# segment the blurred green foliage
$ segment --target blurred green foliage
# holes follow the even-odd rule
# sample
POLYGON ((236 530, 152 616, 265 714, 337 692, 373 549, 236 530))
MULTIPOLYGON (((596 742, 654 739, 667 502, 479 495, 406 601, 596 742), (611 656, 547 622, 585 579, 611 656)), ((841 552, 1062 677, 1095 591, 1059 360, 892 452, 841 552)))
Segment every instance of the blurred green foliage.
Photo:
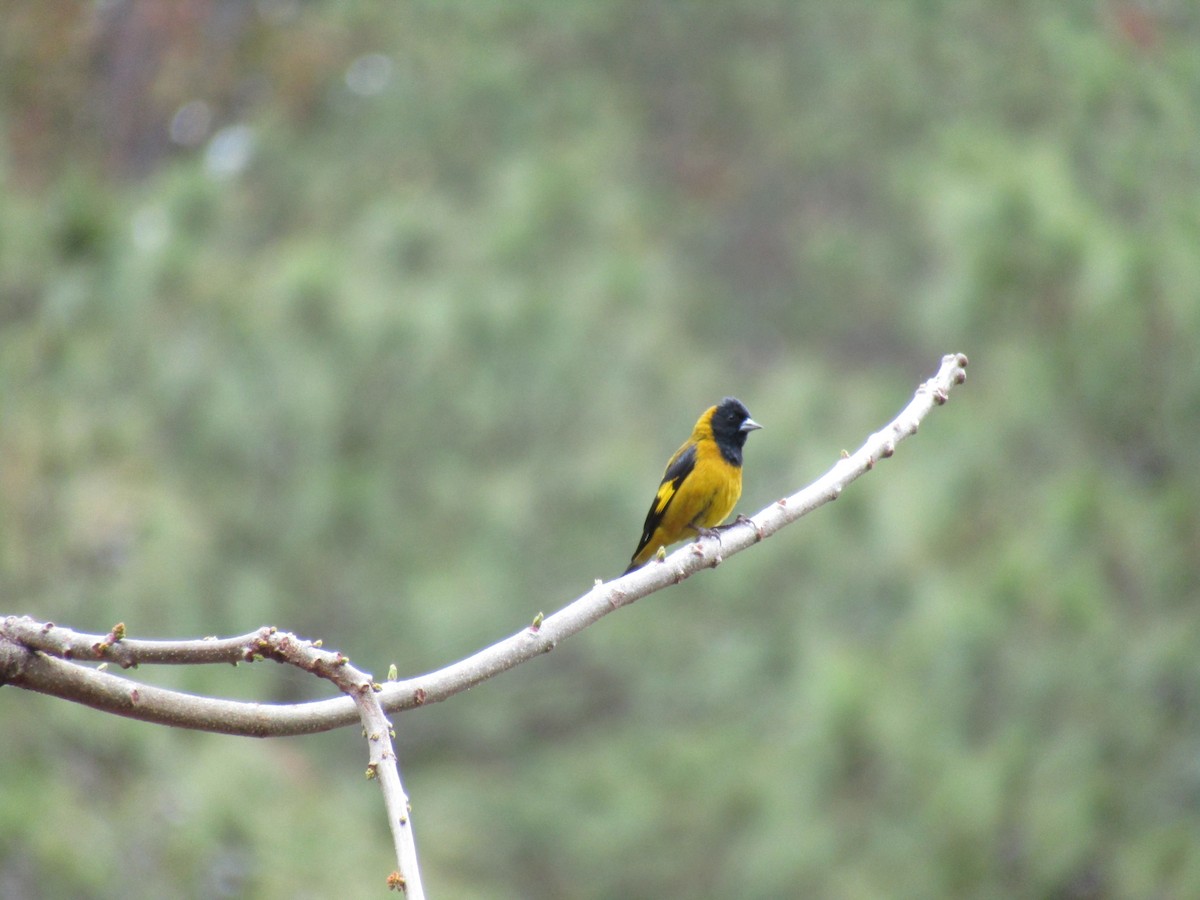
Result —
MULTIPOLYGON (((458 898, 763 897, 1188 897, 1200 895, 1200 498, 1194 462, 1200 426, 1200 12, 1187 2, 662 3, 634 2, 136 4, 19 0, 0 33, 0 580, 8 609, 100 633, 122 620, 138 636, 233 634, 268 623, 323 639, 369 670, 420 674, 504 636, 624 568, 661 465, 705 405, 735 393, 768 428, 748 445, 744 512, 805 484, 894 413, 945 351, 971 355, 970 381, 899 454, 834 505, 723 567, 612 616, 548 656, 450 701, 396 718, 430 894, 458 898)), ((358 896, 382 891, 391 846, 357 732, 266 743, 166 731, 11 690, 0 691, 0 897, 358 896)), ((327 695, 309 680, 267 664, 236 670, 138 673, 192 691, 279 701, 327 695)))

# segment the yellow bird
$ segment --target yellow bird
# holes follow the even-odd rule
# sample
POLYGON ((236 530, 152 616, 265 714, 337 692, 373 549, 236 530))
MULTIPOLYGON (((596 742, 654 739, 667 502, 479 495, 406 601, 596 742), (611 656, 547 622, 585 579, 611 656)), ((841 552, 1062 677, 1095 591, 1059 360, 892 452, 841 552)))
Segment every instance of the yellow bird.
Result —
POLYGON ((625 574, 638 568, 656 555, 660 549, 682 540, 709 532, 725 520, 740 497, 742 485, 742 451, 749 432, 763 427, 752 419, 745 405, 735 398, 727 397, 700 416, 690 437, 668 461, 664 475, 646 518, 642 535, 625 574))

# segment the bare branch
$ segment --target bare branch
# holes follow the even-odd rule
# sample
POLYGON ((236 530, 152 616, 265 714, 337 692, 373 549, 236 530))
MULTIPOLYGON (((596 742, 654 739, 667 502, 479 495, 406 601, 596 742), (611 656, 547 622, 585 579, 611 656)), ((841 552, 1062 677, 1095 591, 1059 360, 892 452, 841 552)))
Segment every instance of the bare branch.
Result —
POLYGON ((352 666, 344 655, 320 649, 320 644, 268 627, 237 638, 194 641, 126 641, 123 623, 104 636, 84 634, 27 617, 6 617, 0 630, 0 683, 24 684, 28 677, 48 692, 105 708, 100 701, 126 704, 127 711, 155 707, 186 720, 177 722, 196 728, 198 716, 215 727, 208 730, 230 731, 225 715, 237 717, 256 704, 216 701, 142 685, 64 660, 74 657, 118 662, 129 668, 141 662, 182 663, 234 663, 266 658, 289 664, 333 682, 357 707, 369 748, 368 776, 380 782, 399 866, 388 881, 403 887, 410 899, 423 900, 424 896, 410 817, 410 805, 401 780, 392 740, 392 728, 376 695, 382 688, 367 674, 352 666))
POLYGON ((25 617, 11 617, 4 622, 4 635, 28 647, 60 658, 114 663, 124 668, 132 668, 142 664, 159 664, 186 665, 221 663, 236 664, 242 661, 251 661, 258 653, 257 644, 269 638, 276 630, 268 626, 242 636, 220 639, 214 637, 191 640, 143 640, 126 638, 124 623, 119 623, 106 635, 87 634, 25 617))
POLYGON ((0 623, 0 685, 11 684, 144 721, 215 732, 263 737, 325 731, 361 720, 369 748, 368 776, 380 780, 399 867, 387 881, 417 900, 424 900, 409 810, 386 714, 442 700, 554 648, 561 641, 622 606, 716 565, 838 496, 848 484, 894 453, 896 445, 914 432, 932 408, 945 402, 952 387, 965 381, 966 356, 957 354, 945 357, 937 374, 919 387, 913 399, 895 419, 810 486, 725 529, 717 536, 700 540, 657 562, 607 583, 598 580, 590 591, 548 618, 539 614, 529 627, 465 659, 423 676, 380 686, 340 654, 321 649, 320 644, 268 627, 234 638, 175 641, 129 640, 121 623, 104 636, 81 633, 25 617, 9 616, 0 623), (127 669, 143 664, 199 664, 251 662, 266 658, 296 666, 333 682, 347 697, 309 703, 280 706, 212 699, 142 684, 71 660, 113 663, 127 669))
MULTIPOLYGON (((147 721, 214 732, 262 737, 319 732, 349 725, 358 719, 352 699, 340 698, 282 706, 211 699, 144 685, 67 661, 70 657, 110 660, 118 664, 229 662, 254 658, 241 655, 271 628, 219 641, 132 641, 115 631, 107 636, 84 635, 12 616, 0 623, 0 684, 7 683, 79 702, 102 710, 147 721)), ((914 398, 891 423, 869 437, 855 453, 845 457, 813 484, 724 529, 719 536, 689 544, 662 560, 607 583, 598 580, 591 590, 552 615, 467 658, 428 674, 385 684, 379 697, 384 710, 394 713, 447 698, 543 653, 612 611, 717 564, 839 496, 846 486, 893 453, 898 443, 916 432, 920 423, 934 407, 945 403, 952 388, 965 380, 966 355, 954 354, 944 357, 939 372, 917 389, 914 398)))
POLYGON ((461 661, 431 673, 385 686, 384 707, 393 712, 430 702, 439 701, 474 686, 533 657, 552 650, 558 644, 614 610, 685 579, 700 570, 717 566, 723 559, 740 552, 837 497, 847 485, 875 467, 877 461, 892 456, 898 443, 916 432, 922 419, 935 407, 946 403, 951 389, 965 381, 968 361, 964 354, 945 355, 938 372, 918 388, 912 400, 891 423, 869 437, 855 453, 845 457, 813 484, 722 530, 718 537, 700 539, 679 549, 660 562, 654 562, 606 584, 598 580, 592 590, 544 620, 461 661))
POLYGON ((389 883, 402 888, 411 900, 424 900, 425 894, 420 876, 408 798, 400 778, 397 756, 392 743, 392 728, 376 695, 381 689, 370 676, 351 665, 348 659, 340 654, 322 650, 312 642, 296 639, 293 635, 269 629, 262 633, 252 648, 256 654, 288 663, 330 680, 353 700, 358 709, 369 748, 368 778, 378 779, 384 797, 390 829, 392 833, 398 868, 389 878, 389 883))
POLYGON ((144 684, 83 665, 54 658, 37 651, 31 651, 6 637, 0 624, 0 682, 69 700, 107 712, 153 723, 218 733, 255 737, 275 737, 323 732, 353 724, 359 720, 353 703, 344 697, 298 704, 278 705, 207 698, 144 684))

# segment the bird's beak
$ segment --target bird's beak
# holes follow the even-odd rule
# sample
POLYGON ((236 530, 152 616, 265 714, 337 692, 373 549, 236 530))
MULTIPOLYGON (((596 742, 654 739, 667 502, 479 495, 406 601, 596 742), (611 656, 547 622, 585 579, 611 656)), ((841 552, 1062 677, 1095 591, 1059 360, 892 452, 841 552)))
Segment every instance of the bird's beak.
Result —
POLYGON ((739 431, 747 433, 754 430, 761 429, 763 426, 758 423, 751 418, 747 418, 741 425, 739 431))

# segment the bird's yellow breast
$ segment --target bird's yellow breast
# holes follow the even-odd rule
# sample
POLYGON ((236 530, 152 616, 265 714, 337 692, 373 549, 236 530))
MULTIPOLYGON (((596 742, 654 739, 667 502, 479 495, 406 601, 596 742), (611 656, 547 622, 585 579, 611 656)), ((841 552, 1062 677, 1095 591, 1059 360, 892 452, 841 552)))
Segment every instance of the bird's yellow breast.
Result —
POLYGON ((665 498, 670 502, 651 542, 655 550, 660 543, 668 544, 697 535, 696 527, 714 528, 725 520, 740 498, 742 483, 742 469, 728 462, 712 441, 703 441, 697 445, 697 457, 695 466, 671 497, 665 498))

